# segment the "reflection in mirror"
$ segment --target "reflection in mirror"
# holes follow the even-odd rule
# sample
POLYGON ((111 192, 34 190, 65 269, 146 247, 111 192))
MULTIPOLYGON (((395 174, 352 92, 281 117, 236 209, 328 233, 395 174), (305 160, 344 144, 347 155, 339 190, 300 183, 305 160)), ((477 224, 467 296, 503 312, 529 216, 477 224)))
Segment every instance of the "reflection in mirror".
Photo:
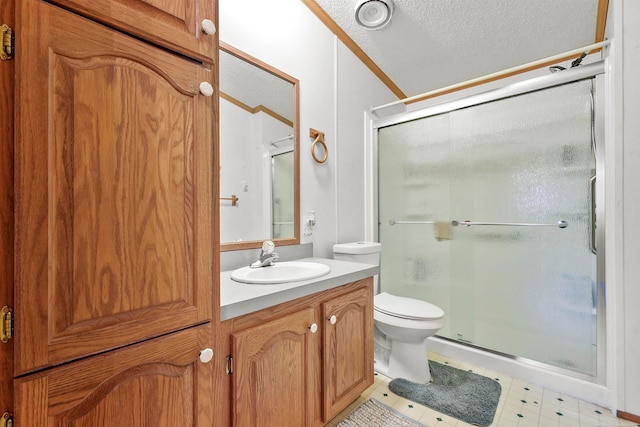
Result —
POLYGON ((273 220, 272 224, 272 238, 276 239, 289 237, 294 235, 294 200, 293 196, 294 192, 293 184, 294 180, 294 152, 290 149, 279 154, 275 154, 271 156, 272 164, 272 196, 271 200, 272 216, 273 220))
POLYGON ((273 240, 278 245, 299 243, 299 214, 298 81, 284 73, 220 41, 219 64, 220 88, 220 220, 221 251, 260 247, 264 240, 273 240))

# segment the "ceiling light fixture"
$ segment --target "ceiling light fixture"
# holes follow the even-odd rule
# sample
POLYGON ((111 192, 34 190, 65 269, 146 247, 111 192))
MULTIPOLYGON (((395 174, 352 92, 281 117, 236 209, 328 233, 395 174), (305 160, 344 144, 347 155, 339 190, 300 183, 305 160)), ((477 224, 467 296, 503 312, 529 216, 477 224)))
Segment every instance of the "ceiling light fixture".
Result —
POLYGON ((378 30, 387 27, 391 22, 391 18, 393 13, 394 5, 392 0, 357 0, 355 7, 355 19, 357 23, 366 29, 371 30, 378 30))

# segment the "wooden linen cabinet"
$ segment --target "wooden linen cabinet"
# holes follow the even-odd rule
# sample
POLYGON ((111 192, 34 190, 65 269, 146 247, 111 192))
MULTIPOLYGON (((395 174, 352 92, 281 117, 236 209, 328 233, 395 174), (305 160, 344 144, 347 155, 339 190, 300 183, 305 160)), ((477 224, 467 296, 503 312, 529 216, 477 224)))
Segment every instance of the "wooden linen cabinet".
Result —
POLYGON ((3 280, 11 275, 13 283, 3 281, 0 304, 12 307, 15 319, 12 337, 0 349, 3 360, 0 417, 5 410, 17 426, 214 426, 211 350, 219 316, 217 198, 217 95, 212 91, 217 85, 217 2, 210 0, 78 0, 47 2, 39 0, 11 0, 0 9, 13 28, 16 49, 12 60, 0 62, 9 72, 1 77, 2 88, 11 88, 13 108, 2 107, 2 121, 10 120, 13 146, 0 152, 2 162, 13 172, 1 174, 2 186, 14 190, 1 194, 2 233, 13 241, 1 254, 3 280))

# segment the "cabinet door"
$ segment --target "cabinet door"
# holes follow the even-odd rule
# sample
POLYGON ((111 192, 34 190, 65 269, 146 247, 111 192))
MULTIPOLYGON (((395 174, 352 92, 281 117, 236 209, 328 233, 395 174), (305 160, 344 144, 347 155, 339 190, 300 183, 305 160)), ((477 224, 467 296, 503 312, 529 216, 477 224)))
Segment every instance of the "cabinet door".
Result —
POLYGON ((200 353, 211 339, 211 327, 204 325, 128 347, 92 357, 15 380, 15 424, 23 426, 54 427, 120 427, 125 425, 129 427, 171 426, 210 427, 213 423, 211 375, 213 363, 204 363, 199 360, 200 353))
POLYGON ((309 326, 315 324, 315 310, 310 308, 255 327, 233 334, 232 339, 234 366, 233 375, 234 396, 233 401, 233 421, 235 427, 284 426, 307 426, 313 423, 313 409, 321 393, 315 380, 320 368, 320 333, 314 332, 309 326))
POLYGON ((369 285, 329 301, 323 304, 324 326, 324 378, 325 404, 324 409, 325 421, 330 420, 359 396, 367 387, 373 383, 373 300, 371 279, 366 279, 369 285))
POLYGON ((51 2, 72 10, 97 21, 102 22, 153 43, 202 61, 212 63, 217 56, 217 36, 213 34, 207 34, 203 32, 202 21, 206 19, 217 23, 217 0, 52 0, 51 2))
POLYGON ((209 321, 212 317, 213 245, 212 229, 213 97, 200 96, 198 88, 200 81, 214 81, 211 70, 38 0, 23 0, 17 4, 20 51, 16 54, 17 110, 15 157, 15 311, 15 372, 20 374, 132 343, 209 321))

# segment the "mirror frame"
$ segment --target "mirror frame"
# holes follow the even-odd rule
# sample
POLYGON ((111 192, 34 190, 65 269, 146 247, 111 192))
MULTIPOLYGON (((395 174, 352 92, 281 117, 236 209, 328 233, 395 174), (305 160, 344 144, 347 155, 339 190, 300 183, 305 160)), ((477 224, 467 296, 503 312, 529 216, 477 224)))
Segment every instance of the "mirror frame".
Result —
MULTIPOLYGON (((219 41, 219 49, 225 52, 251 64, 260 69, 293 84, 293 136, 294 158, 294 236, 289 238, 282 238, 274 239, 267 237, 261 240, 252 240, 237 242, 220 242, 220 251, 230 251, 247 249, 260 248, 265 240, 271 240, 278 246, 300 244, 300 160, 299 137, 299 81, 291 76, 252 56, 226 43, 219 41)), ((218 203, 218 222, 220 219, 219 200, 218 203)), ((220 163, 217 168, 220 172, 220 163)), ((218 164, 221 161, 218 156, 218 164)))

